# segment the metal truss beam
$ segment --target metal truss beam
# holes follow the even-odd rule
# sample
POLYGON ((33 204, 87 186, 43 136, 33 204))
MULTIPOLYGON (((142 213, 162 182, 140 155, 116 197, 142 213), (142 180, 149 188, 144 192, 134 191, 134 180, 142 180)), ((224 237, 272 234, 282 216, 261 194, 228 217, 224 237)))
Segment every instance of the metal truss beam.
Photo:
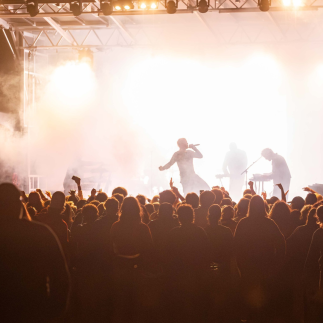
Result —
MULTIPOLYGON (((258 7, 252 7, 248 8, 244 7, 245 8, 219 8, 209 9, 209 12, 230 13, 246 13, 257 12, 261 13, 258 7)), ((153 15, 168 14, 166 10, 159 10, 143 12, 142 10, 130 10, 132 11, 114 12, 110 17, 116 16, 139 15, 153 15)), ((76 18, 72 12, 40 12, 35 18, 43 18, 50 17, 48 18, 71 17, 76 18)), ((11 13, 7 12, 7 13, 0 12, 0 18, 4 19, 13 18, 30 18, 30 15, 27 13, 19 13, 21 12, 11 13)), ((276 12, 280 11, 285 12, 292 12, 296 11, 292 8, 280 6, 281 7, 271 7, 269 12, 276 12)), ((308 6, 304 7, 300 7, 297 11, 316 11, 323 8, 323 6, 308 6)), ((198 9, 194 8, 190 8, 186 9, 178 9, 175 14, 186 14, 195 12, 198 9)), ((89 15, 104 16, 102 12, 98 10, 94 11, 83 11, 82 15, 89 15)))
POLYGON ((60 27, 53 19, 49 17, 45 17, 44 19, 60 34, 61 34, 62 37, 66 39, 69 43, 74 44, 74 42, 73 38, 60 27))

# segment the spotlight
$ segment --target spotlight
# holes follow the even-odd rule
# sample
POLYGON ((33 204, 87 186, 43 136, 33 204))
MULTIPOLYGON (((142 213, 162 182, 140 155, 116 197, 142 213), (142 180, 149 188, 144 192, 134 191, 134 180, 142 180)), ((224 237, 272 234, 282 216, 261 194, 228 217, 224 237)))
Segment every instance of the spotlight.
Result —
POLYGON ((27 4, 27 11, 30 15, 31 17, 35 17, 39 12, 38 6, 38 2, 36 1, 28 1, 27 4))
POLYGON ((100 8, 102 11, 104 15, 111 15, 113 11, 113 7, 109 2, 102 0, 101 1, 100 8))
POLYGON ((271 3, 271 0, 258 0, 258 5, 260 10, 264 12, 268 11, 270 7, 271 3))
POLYGON ((79 16, 82 12, 82 2, 79 0, 75 1, 71 1, 70 4, 70 9, 72 12, 74 16, 79 16))
POLYGON ((169 0, 171 1, 168 1, 166 6, 167 10, 167 13, 172 14, 176 13, 176 8, 177 10, 175 2, 173 0, 169 0))
POLYGON ((198 11, 201 13, 206 13, 208 10, 208 6, 209 8, 208 2, 205 0, 200 0, 198 3, 198 11))
POLYGON ((127 1, 115 1, 114 4, 114 9, 118 11, 123 10, 127 10, 134 9, 134 5, 131 1, 125 0, 127 1))
POLYGON ((147 0, 149 1, 140 1, 138 4, 138 8, 141 9, 157 9, 158 5, 158 2, 156 1, 151 1, 147 0))

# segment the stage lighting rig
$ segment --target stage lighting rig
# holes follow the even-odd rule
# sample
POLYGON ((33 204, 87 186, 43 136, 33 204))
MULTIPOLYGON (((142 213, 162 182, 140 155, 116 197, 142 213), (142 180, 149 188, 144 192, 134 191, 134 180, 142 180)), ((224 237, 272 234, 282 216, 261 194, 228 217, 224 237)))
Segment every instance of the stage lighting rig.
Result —
POLYGON ((167 10, 167 13, 172 14, 176 13, 177 8, 178 4, 178 0, 176 0, 176 4, 175 1, 171 0, 167 2, 165 6, 167 10))
POLYGON ((70 9, 72 12, 74 16, 79 16, 82 12, 82 1, 78 0, 74 0, 70 2, 70 9))
POLYGON ((27 1, 27 11, 30 15, 31 17, 35 17, 39 12, 38 6, 38 2, 36 1, 27 1))
POLYGON ((122 0, 120 1, 115 1, 113 4, 114 9, 118 11, 125 10, 127 10, 134 9, 134 5, 133 2, 126 0, 122 0))
POLYGON ((109 1, 101 0, 100 4, 100 8, 104 15, 111 15, 113 11, 113 7, 111 3, 109 1))
POLYGON ((200 0, 198 3, 198 11, 201 13, 206 13, 208 10, 209 6, 209 2, 205 0, 200 0))
POLYGON ((152 1, 146 0, 148 1, 139 1, 138 4, 138 9, 147 10, 151 9, 153 10, 158 8, 158 1, 152 1))
POLYGON ((260 10, 264 12, 267 12, 269 9, 271 5, 271 0, 258 0, 258 5, 260 10))

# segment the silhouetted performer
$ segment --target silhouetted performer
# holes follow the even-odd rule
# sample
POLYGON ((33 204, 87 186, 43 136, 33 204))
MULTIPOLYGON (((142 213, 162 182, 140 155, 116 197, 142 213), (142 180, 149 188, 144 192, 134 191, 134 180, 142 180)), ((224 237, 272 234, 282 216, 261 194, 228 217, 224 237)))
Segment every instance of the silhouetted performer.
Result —
POLYGON ((285 159, 281 156, 276 153, 274 153, 271 149, 267 148, 262 151, 261 155, 267 160, 272 162, 272 170, 271 179, 273 179, 274 186, 273 195, 279 198, 281 198, 281 191, 276 184, 282 184, 283 188, 286 193, 289 189, 290 185, 291 175, 290 171, 285 159))
POLYGON ((199 150, 192 144, 188 145, 186 138, 180 138, 177 142, 178 148, 179 146, 179 151, 175 152, 170 161, 166 165, 158 167, 160 171, 168 169, 176 162, 178 166, 180 173, 181 183, 183 187, 184 195, 191 192, 194 192, 198 194, 200 190, 209 190, 210 188, 207 183, 196 174, 194 168, 193 162, 193 158, 203 158, 203 156, 199 150), (188 150, 189 147, 193 150, 188 150))
POLYGON ((68 269, 59 241, 50 228, 42 224, 22 219, 23 206, 20 200, 20 191, 12 184, 0 184, 0 287, 0 322, 50 322, 63 315, 66 309, 68 299, 70 282, 68 269))
POLYGON ((229 151, 226 155, 223 164, 223 173, 230 176, 230 184, 229 188, 230 196, 236 201, 241 198, 242 194, 242 190, 244 182, 245 176, 240 174, 247 168, 247 157, 246 153, 242 150, 237 148, 237 146, 234 142, 229 145, 229 151))

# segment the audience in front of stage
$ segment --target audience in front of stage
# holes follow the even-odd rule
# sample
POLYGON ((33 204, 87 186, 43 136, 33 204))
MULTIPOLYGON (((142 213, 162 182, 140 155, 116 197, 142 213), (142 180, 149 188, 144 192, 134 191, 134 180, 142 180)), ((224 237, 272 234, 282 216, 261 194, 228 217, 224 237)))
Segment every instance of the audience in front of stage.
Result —
POLYGON ((61 192, 49 193, 38 190, 27 195, 21 192, 12 184, 0 184, 0 322, 7 322, 155 322, 159 323, 170 322, 261 322, 323 322, 322 276, 323 272, 323 205, 322 196, 308 188, 303 189, 308 192, 306 199, 296 196, 288 203, 282 187, 282 199, 256 195, 251 182, 250 189, 245 190, 240 200, 233 201, 225 188, 215 187, 200 194, 190 193, 183 197, 171 181, 171 188, 150 199, 144 195, 130 196, 124 187, 114 188, 111 196, 93 189, 89 198, 84 199, 80 179, 76 179, 78 191, 71 191, 69 197, 61 192))

